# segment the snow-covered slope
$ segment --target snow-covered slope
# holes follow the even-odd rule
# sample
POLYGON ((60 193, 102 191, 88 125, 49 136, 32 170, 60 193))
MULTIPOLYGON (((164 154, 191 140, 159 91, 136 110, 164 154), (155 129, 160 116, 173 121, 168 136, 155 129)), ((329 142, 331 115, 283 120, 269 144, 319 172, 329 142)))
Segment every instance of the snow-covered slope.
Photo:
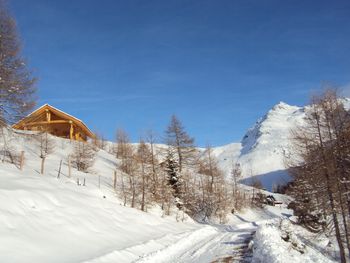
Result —
POLYGON ((302 124, 303 120, 305 114, 303 108, 292 106, 282 102, 275 106, 248 131, 242 140, 242 149, 239 158, 239 162, 246 165, 242 167, 244 175, 255 174, 261 174, 266 173, 284 168, 283 157, 288 155, 290 148, 290 130, 298 124, 302 124))
POLYGON ((145 213, 138 210, 122 206, 113 195, 90 184, 84 187, 78 185, 72 180, 54 178, 47 175, 41 177, 37 175, 16 172, 11 166, 6 169, 1 169, 0 182, 1 186, 0 191, 0 220, 1 224, 0 231, 0 256, 1 262, 82 262, 93 259, 97 262, 103 262, 102 258, 108 258, 110 253, 121 262, 129 262, 138 258, 149 250, 154 250, 156 240, 167 234, 168 239, 161 242, 171 242, 179 237, 176 236, 201 228, 197 225, 189 222, 185 223, 178 222, 172 217, 162 218, 158 215, 150 213, 145 213))
POLYGON ((238 160, 241 150, 241 143, 233 143, 222 146, 213 148, 213 152, 214 156, 218 159, 220 168, 228 174, 229 174, 233 164, 238 160))
MULTIPOLYGON (((265 115, 255 123, 253 127, 248 130, 239 144, 231 144, 217 148, 215 152, 221 167, 228 175, 232 166, 232 162, 237 162, 241 164, 243 178, 249 178, 253 176, 258 176, 266 188, 271 189, 272 185, 278 183, 282 183, 288 180, 288 175, 285 170, 284 159, 290 151, 290 130, 297 125, 302 125, 305 114, 305 109, 297 106, 291 106, 285 103, 281 102, 276 105, 265 115)), ((249 179, 247 179, 242 182, 249 183, 249 179)))
MULTIPOLYGON (((171 216, 165 216, 156 204, 146 212, 123 206, 123 202, 114 193, 112 180, 116 164, 115 157, 106 151, 100 150, 97 155, 95 164, 88 174, 72 169, 72 176, 68 177, 67 157, 72 151, 72 143, 68 140, 52 137, 56 149, 46 158, 44 175, 40 174, 41 159, 38 142, 33 139, 29 131, 22 134, 6 134, 7 144, 16 153, 25 152, 25 165, 22 171, 12 164, 0 162, 0 262, 87 262, 92 263, 111 262, 213 262, 219 259, 236 258, 233 251, 237 251, 246 244, 246 236, 251 236, 259 225, 274 218, 287 217, 292 213, 286 207, 287 201, 284 196, 275 195, 284 202, 283 207, 268 207, 264 209, 250 209, 234 215, 230 214, 228 220, 231 226, 221 226, 198 224, 174 208, 171 216), (59 178, 58 171, 62 160, 62 165, 59 178), (79 179, 80 185, 76 184, 79 179)), ((247 145, 233 144, 215 148, 214 153, 219 157, 222 168, 229 170, 234 159, 243 160, 242 156, 250 154, 261 149, 262 134, 251 139, 256 141, 246 153, 242 154, 242 150, 247 145)), ((264 123, 260 122, 259 130, 263 129, 264 123)), ((0 140, 0 149, 4 149, 2 140, 0 140)), ((237 255, 239 261, 242 255, 237 255)), ((0 151, 0 158, 4 153, 0 151)), ((249 186, 245 188, 249 193, 249 186)), ((270 118, 268 113, 266 119, 270 118)))
POLYGON ((72 177, 68 179, 67 155, 71 152, 72 146, 69 140, 52 137, 55 143, 55 151, 47 157, 44 175, 39 174, 41 161, 38 146, 29 135, 18 135, 12 134, 10 142, 14 152, 25 151, 25 164, 22 172, 12 164, 0 162, 0 262, 82 262, 86 261, 99 262, 132 262, 144 254, 166 246, 199 230, 202 235, 213 230, 201 230, 203 226, 195 223, 188 217, 185 222, 177 222, 175 211, 172 216, 162 216, 162 211, 156 206, 146 213, 136 209, 125 207, 115 194, 112 185, 113 171, 115 167, 115 157, 104 151, 99 151, 92 173, 82 173, 72 168, 72 177), (60 177, 57 178, 60 160, 63 160, 60 177), (85 186, 76 184, 78 179, 81 183, 85 182, 85 186))
MULTIPOLYGON (((272 207, 266 210, 248 210, 241 214, 229 215, 229 222, 234 225, 230 227, 200 224, 196 223, 182 212, 174 208, 170 216, 165 216, 156 204, 146 212, 123 206, 123 202, 116 196, 112 186, 113 171, 116 165, 114 156, 103 150, 99 151, 94 165, 89 173, 83 173, 72 168, 72 176, 68 178, 67 156, 72 150, 72 143, 68 140, 49 136, 54 141, 55 149, 46 159, 44 175, 39 174, 41 162, 39 146, 29 131, 22 134, 6 134, 7 144, 16 153, 25 151, 25 163, 22 171, 14 165, 7 162, 0 162, 0 262, 87 262, 91 263, 126 262, 211 262, 231 254, 234 249, 244 244, 245 240, 241 238, 243 232, 250 235, 258 226, 257 221, 262 222, 277 217, 284 217, 290 213, 285 204, 283 208, 272 207), (61 160, 62 164, 60 176, 58 177, 61 160), (76 184, 79 179, 80 185, 76 184)), ((4 149, 2 138, 0 138, 0 150, 4 149)), ((237 145, 232 145, 227 147, 234 151, 237 145)), ((225 152, 222 148, 221 156, 225 158, 225 152)), ((216 149, 218 155, 221 149, 216 149)))

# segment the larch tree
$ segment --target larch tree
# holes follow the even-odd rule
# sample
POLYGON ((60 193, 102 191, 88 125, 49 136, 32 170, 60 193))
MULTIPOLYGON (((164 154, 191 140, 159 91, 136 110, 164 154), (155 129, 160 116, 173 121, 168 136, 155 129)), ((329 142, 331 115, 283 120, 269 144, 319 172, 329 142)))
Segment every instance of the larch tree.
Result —
POLYGON ((152 194, 155 201, 159 201, 160 197, 160 190, 161 186, 160 181, 162 177, 160 176, 161 170, 160 161, 159 163, 158 156, 158 150, 155 144, 156 140, 156 136, 154 132, 152 130, 148 130, 146 134, 146 142, 149 146, 151 162, 151 170, 150 183, 149 181, 150 186, 150 190, 152 194))
POLYGON ((349 182, 349 159, 350 155, 347 147, 349 139, 350 121, 349 114, 344 108, 344 106, 334 90, 328 90, 319 96, 313 98, 311 105, 307 112, 306 125, 293 131, 293 138, 297 161, 291 171, 294 180, 291 193, 295 198, 296 203, 294 209, 299 214, 299 218, 305 221, 304 223, 317 222, 323 217, 331 222, 339 248, 341 262, 346 262, 345 246, 350 252, 349 231, 349 201, 346 181, 349 182))
POLYGON ((168 146, 173 149, 176 154, 177 159, 179 167, 180 174, 186 164, 190 164, 193 160, 194 155, 195 151, 194 143, 194 139, 188 135, 179 119, 174 115, 173 115, 165 133, 165 141, 168 146))
POLYGON ((229 204, 228 192, 223 172, 219 168, 218 162, 213 153, 213 149, 208 145, 203 153, 203 155, 199 162, 199 173, 201 177, 201 181, 202 195, 197 197, 196 203, 200 204, 199 211, 203 214, 204 218, 202 219, 207 220, 214 216, 220 219, 220 222, 224 222, 229 204))
POLYGON ((15 21, 10 14, 3 0, 0 0, 0 128, 8 124, 8 123, 12 123, 23 117, 29 110, 33 108, 35 104, 35 100, 34 96, 35 92, 35 84, 36 80, 27 68, 25 60, 21 57, 21 45, 17 30, 15 21))
POLYGON ((238 182, 242 175, 242 172, 240 164, 240 163, 235 162, 237 163, 232 163, 232 166, 230 174, 233 188, 232 189, 232 195, 234 204, 234 208, 237 209, 239 205, 238 199, 239 194, 238 193, 238 182))
POLYGON ((95 159, 97 151, 96 147, 92 144, 87 142, 79 141, 75 141, 74 144, 73 152, 71 156, 72 164, 76 167, 78 171, 87 172, 89 168, 93 166, 95 159))
POLYGON ((147 206, 150 202, 151 185, 153 184, 148 183, 151 181, 152 167, 152 153, 150 148, 148 144, 147 144, 142 140, 140 140, 136 153, 136 158, 139 165, 139 173, 138 171, 139 179, 140 183, 138 184, 140 189, 139 189, 141 193, 141 198, 140 202, 141 204, 141 208, 142 212, 147 210, 147 206))
POLYGON ((123 173, 121 178, 122 184, 122 190, 124 201, 125 206, 128 200, 130 203, 131 207, 136 207, 137 199, 138 191, 137 193, 138 188, 137 167, 138 169, 137 159, 135 156, 135 150, 133 146, 130 142, 128 134, 122 129, 118 129, 116 139, 116 146, 115 153, 118 160, 117 166, 123 173), (124 182, 124 179, 125 175, 128 181, 124 182))
POLYGON ((38 133, 34 135, 36 136, 34 137, 36 141, 40 152, 41 164, 41 174, 44 174, 44 170, 46 157, 54 151, 55 145, 55 141, 50 136, 48 127, 44 127, 46 128, 42 130, 38 133))
POLYGON ((102 150, 106 150, 107 142, 107 141, 103 135, 98 132, 94 132, 95 135, 93 139, 93 143, 95 146, 96 147, 102 150))

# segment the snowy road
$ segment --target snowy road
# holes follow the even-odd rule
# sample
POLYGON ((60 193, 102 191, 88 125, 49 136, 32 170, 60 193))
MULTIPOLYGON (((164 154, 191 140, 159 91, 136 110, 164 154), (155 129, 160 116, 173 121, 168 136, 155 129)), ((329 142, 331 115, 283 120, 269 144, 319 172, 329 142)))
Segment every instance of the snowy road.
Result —
POLYGON ((210 262, 244 262, 246 255, 248 243, 251 239, 253 234, 257 228, 257 224, 253 223, 245 223, 234 226, 208 226, 196 231, 157 251, 144 256, 136 262, 199 262, 203 263, 210 262))

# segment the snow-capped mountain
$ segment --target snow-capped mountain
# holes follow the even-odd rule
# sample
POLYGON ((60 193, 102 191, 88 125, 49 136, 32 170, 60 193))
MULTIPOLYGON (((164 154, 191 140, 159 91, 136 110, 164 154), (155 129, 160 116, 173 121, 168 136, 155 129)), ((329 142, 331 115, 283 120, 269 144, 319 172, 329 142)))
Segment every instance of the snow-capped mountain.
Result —
MULTIPOLYGON (((266 188, 271 189, 272 185, 278 183, 283 183, 289 179, 285 167, 284 160, 290 151, 290 132, 292 128, 303 124, 305 113, 305 107, 290 106, 282 101, 276 105, 254 124, 254 126, 247 131, 240 143, 231 144, 216 148, 215 152, 221 167, 227 175, 229 174, 233 163, 237 162, 241 164, 243 178, 249 178, 253 176, 258 176, 266 188)), ((248 182, 249 179, 245 179, 244 182, 248 182)))
MULTIPOLYGON (((289 176, 286 170, 285 164, 285 160, 292 153, 291 144, 291 130, 296 127, 305 125, 305 117, 310 106, 299 107, 289 105, 283 102, 279 102, 261 118, 249 129, 243 137, 240 143, 233 143, 215 148, 214 153, 218 159, 221 168, 228 177, 234 163, 240 163, 242 170, 242 182, 248 184, 252 177, 257 177, 267 189, 271 190, 274 184, 284 183, 290 180, 289 176)), ((350 98, 343 98, 342 102, 348 111, 350 108, 350 98)))

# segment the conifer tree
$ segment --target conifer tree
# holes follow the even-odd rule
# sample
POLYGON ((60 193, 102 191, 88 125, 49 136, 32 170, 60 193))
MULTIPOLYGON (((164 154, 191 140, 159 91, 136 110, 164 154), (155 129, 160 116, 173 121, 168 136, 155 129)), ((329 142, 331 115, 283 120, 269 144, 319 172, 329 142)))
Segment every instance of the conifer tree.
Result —
POLYGON ((168 149, 166 158, 165 163, 165 170, 167 174, 168 178, 168 182, 171 187, 173 188, 175 197, 180 197, 180 192, 181 183, 179 177, 179 166, 176 160, 175 160, 173 151, 170 149, 168 149))

